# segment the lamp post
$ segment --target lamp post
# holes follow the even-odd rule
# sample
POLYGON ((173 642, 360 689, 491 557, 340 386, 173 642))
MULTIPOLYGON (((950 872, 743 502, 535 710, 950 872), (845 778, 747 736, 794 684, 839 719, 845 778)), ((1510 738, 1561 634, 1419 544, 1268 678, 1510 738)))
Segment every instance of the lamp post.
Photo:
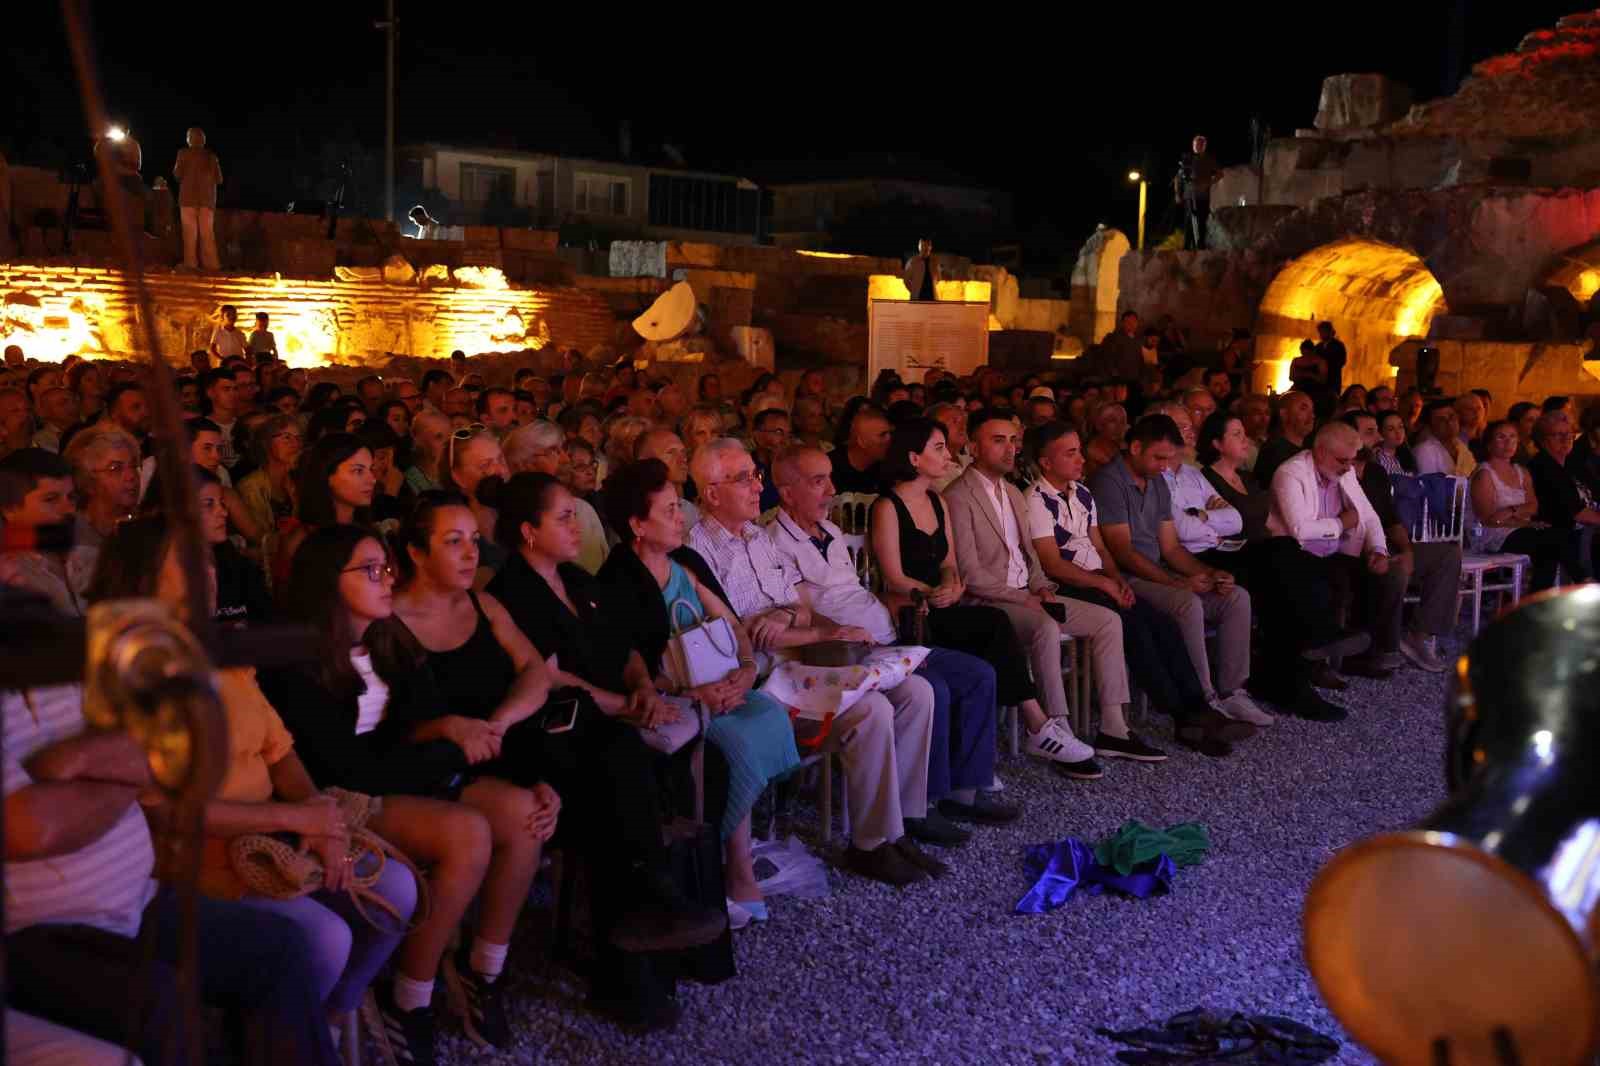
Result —
POLYGON ((374 27, 385 32, 386 101, 384 167, 384 207, 386 220, 394 222, 395 212, 395 91, 395 46, 397 31, 395 0, 386 0, 386 19, 374 23, 374 27))
POLYGON ((1136 250, 1142 251, 1144 247, 1147 200, 1147 182, 1139 170, 1129 171, 1128 180, 1138 185, 1139 195, 1137 237, 1137 243, 1136 250))

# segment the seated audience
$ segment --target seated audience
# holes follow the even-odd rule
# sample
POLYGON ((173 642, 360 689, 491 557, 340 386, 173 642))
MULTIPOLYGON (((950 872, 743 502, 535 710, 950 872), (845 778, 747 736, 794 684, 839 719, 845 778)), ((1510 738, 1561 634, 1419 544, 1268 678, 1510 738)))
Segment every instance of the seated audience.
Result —
POLYGON ((1418 474, 1441 474, 1469 477, 1477 465, 1471 451, 1462 441, 1459 416, 1453 400, 1435 400, 1426 405, 1422 418, 1428 430, 1413 448, 1418 474))
MULTIPOLYGON (((572 476, 577 472, 568 470, 575 465, 574 455, 579 445, 567 441, 560 427, 549 421, 536 421, 514 429, 502 442, 505 465, 512 476, 521 473, 542 473, 557 477, 572 476)), ((591 574, 598 574, 609 550, 604 525, 591 501, 576 495, 574 501, 581 537, 580 552, 575 562, 591 574)), ((581 448, 588 457, 586 472, 593 488, 593 454, 584 443, 581 448)))
MULTIPOLYGON (((251 667, 221 670, 215 678, 228 736, 228 759, 221 782, 206 805, 197 883, 200 891, 211 898, 240 901, 251 907, 286 917, 299 926, 312 951, 313 989, 335 1027, 359 1005, 371 981, 397 947, 416 902, 416 886, 407 867, 368 857, 371 868, 352 865, 348 827, 336 799, 319 793, 294 750, 293 739, 258 687, 251 667), (258 894, 236 871, 229 857, 230 840, 244 834, 292 833, 301 847, 315 856, 324 872, 322 888, 308 895, 282 901, 258 894), (376 875, 371 891, 389 906, 371 905, 365 918, 343 890, 352 876, 376 875)), ((185 618, 190 580, 204 583, 204 599, 214 607, 216 576, 209 566, 204 574, 185 574, 164 515, 152 514, 122 523, 103 547, 88 595, 91 601, 153 597, 185 618)), ((144 803, 147 814, 158 825, 167 824, 177 811, 144 803)), ((182 870, 157 867, 163 879, 184 877, 182 870)), ((205 487, 215 497, 219 487, 214 478, 205 487)))
POLYGON ((492 540, 496 522, 495 510, 483 497, 493 494, 493 489, 480 496, 479 487, 491 479, 498 485, 510 474, 501 443, 494 432, 481 424, 474 423, 453 432, 441 464, 441 477, 445 490, 457 492, 467 501, 477 520, 480 535, 479 548, 480 569, 479 584, 480 589, 506 561, 507 553, 492 540))
MULTIPOLYGON (((926 817, 904 816, 907 833, 920 842, 947 845, 963 843, 968 834, 949 823, 948 818, 994 824, 1015 820, 1017 808, 997 802, 986 790, 994 780, 996 679, 993 668, 977 657, 948 648, 932 648, 919 673, 933 688, 934 718, 928 773, 926 817)), ((780 456, 774 470, 783 505, 767 532, 775 553, 799 576, 802 590, 816 611, 842 625, 860 627, 880 646, 900 643, 894 620, 886 606, 863 585, 839 528, 826 519, 833 496, 830 461, 821 449, 802 445, 780 456)))
MULTIPOLYGON (((1030 433, 1029 449, 1034 453, 1041 475, 1026 493, 1030 538, 1044 574, 1059 585, 1062 595, 1115 611, 1122 623, 1124 655, 1130 681, 1141 685, 1159 710, 1174 717, 1180 738, 1187 730, 1191 744, 1210 756, 1226 755, 1231 749, 1224 741, 1207 738, 1191 724, 1216 719, 1175 623, 1134 594, 1104 547, 1094 497, 1081 480, 1085 463, 1078 431, 1058 421, 1030 433)), ((1103 716, 1094 745, 1099 756, 1155 762, 1167 756, 1111 716, 1103 716)))
POLYGON ((251 522, 261 535, 251 542, 266 558, 270 558, 276 542, 276 534, 281 525, 293 516, 293 473, 302 450, 302 436, 297 419, 292 415, 279 414, 266 418, 252 435, 250 454, 257 468, 242 478, 236 486, 240 501, 251 522))
POLYGON ((1370 458, 1378 444, 1376 421, 1362 413, 1355 413, 1346 419, 1359 434, 1362 445, 1353 465, 1359 483, 1385 531, 1390 555, 1390 570, 1405 575, 1405 586, 1417 588, 1419 600, 1412 619, 1410 634, 1403 640, 1400 613, 1381 619, 1373 631, 1375 663, 1384 668, 1397 667, 1408 659, 1420 669, 1431 670, 1430 658, 1421 651, 1436 648, 1437 638, 1451 634, 1458 614, 1462 545, 1458 539, 1412 543, 1411 532, 1402 523, 1394 503, 1392 476, 1370 458))
POLYGON ((1519 434, 1519 445, 1516 460, 1519 464, 1525 464, 1538 452, 1533 437, 1534 427, 1542 412, 1538 404, 1527 402, 1520 402, 1512 405, 1508 411, 1507 419, 1515 425, 1519 434))
POLYGON ((75 543, 96 549, 113 532, 119 522, 134 512, 138 504, 140 472, 138 444, 128 433, 114 426, 98 425, 77 432, 66 446, 62 456, 72 465, 77 492, 75 543))
MULTIPOLYGON (((81 685, 2 691, 6 856, 4 869, 8 1025, 12 1008, 133 1052, 152 1066, 174 1062, 171 1041, 189 1039, 179 978, 184 910, 179 892, 154 880, 156 853, 138 797, 152 786, 145 754, 126 732, 90 729, 83 715, 81 685)), ((287 1062, 332 1066, 339 1064, 314 977, 313 953, 320 950, 290 918, 238 903, 201 897, 194 910, 195 959, 201 1002, 237 1014, 244 1023, 235 1058, 246 1066, 272 1066, 287 1062)))
POLYGON ((437 410, 425 409, 413 414, 411 433, 411 464, 404 472, 405 479, 414 494, 441 489, 440 466, 453 432, 450 419, 437 410))
POLYGON ((1085 468, 1088 476, 1101 467, 1113 462, 1121 452, 1129 425, 1126 409, 1121 404, 1107 403, 1094 410, 1090 417, 1094 427, 1094 434, 1085 447, 1085 468))
POLYGON ((838 427, 839 439, 830 457, 834 484, 840 493, 875 495, 882 490, 881 464, 887 451, 892 425, 881 409, 868 403, 855 404, 852 400, 854 406, 847 404, 838 427))
POLYGON ((1251 469, 1256 481, 1264 486, 1270 487, 1277 468, 1280 464, 1309 446, 1309 439, 1317 424, 1317 417, 1312 396, 1304 392, 1294 391, 1282 395, 1277 404, 1278 432, 1263 443, 1251 469))
POLYGON ((1371 448, 1371 457, 1386 474, 1393 476, 1417 474, 1416 460, 1408 443, 1404 417, 1397 411, 1391 409, 1383 412, 1376 417, 1380 440, 1371 448))
POLYGON ((1600 526, 1600 509, 1589 486, 1576 476, 1571 457, 1575 435, 1567 415, 1559 409, 1540 416, 1534 430, 1534 440, 1539 450, 1527 464, 1538 503, 1537 520, 1559 530, 1576 533, 1577 548, 1569 550, 1567 561, 1573 566, 1572 581, 1581 582, 1593 580, 1596 572, 1594 562, 1595 527, 1600 526))
MULTIPOLYGON (((271 620, 273 613, 271 598, 260 563, 246 556, 235 547, 227 533, 231 509, 221 484, 212 472, 202 467, 192 466, 191 475, 197 497, 197 512, 203 537, 209 548, 209 558, 215 585, 213 618, 224 627, 237 628, 263 624, 271 620)), ((167 515, 162 477, 158 472, 141 504, 141 513, 145 515, 167 515)))
POLYGON ((0 578, 2 584, 27 589, 48 600, 59 614, 82 618, 87 606, 84 594, 96 565, 98 549, 74 542, 76 506, 72 467, 66 460, 41 448, 23 448, 0 459, 0 578))
MULTIPOLYGON (((635 446, 635 460, 656 459, 661 461, 667 466, 670 478, 682 493, 691 480, 690 451, 672 430, 657 427, 641 435, 635 446)), ((684 518, 686 530, 692 530, 699 522, 701 515, 699 506, 686 500, 680 500, 680 512, 684 518)), ((767 473, 762 473, 764 489, 767 473)))
POLYGON ((546 779, 537 751, 545 734, 540 723, 529 719, 544 705, 550 686, 544 662, 495 597, 472 590, 479 568, 478 518, 459 494, 441 492, 422 495, 398 534, 403 580, 394 593, 392 615, 374 623, 373 635, 425 667, 437 683, 443 706, 462 722, 441 723, 433 733, 423 728, 414 737, 425 740, 461 728, 476 738, 464 750, 489 755, 461 798, 488 817, 496 853, 489 875, 504 874, 480 910, 478 938, 467 966, 460 968, 469 1034, 490 1046, 505 1048, 510 1039, 499 992, 495 988, 516 920, 538 867, 541 848, 553 833, 562 801, 546 779), (529 824, 542 826, 544 831, 529 834, 529 824))
POLYGON ((1468 448, 1475 460, 1481 461, 1483 446, 1482 437, 1487 419, 1487 410, 1485 402, 1474 392, 1467 392, 1458 397, 1454 403, 1459 425, 1458 439, 1460 444, 1468 448))
MULTIPOLYGON (((1088 484, 1099 509, 1102 536, 1111 556, 1138 598, 1144 599, 1179 623, 1192 663, 1211 706, 1231 722, 1205 721, 1200 732, 1213 739, 1232 740, 1252 736, 1256 724, 1268 724, 1273 719, 1253 702, 1244 688, 1250 674, 1251 598, 1228 571, 1203 564, 1180 545, 1173 520, 1170 494, 1162 474, 1184 443, 1175 423, 1163 414, 1144 417, 1129 430, 1128 450, 1093 476, 1088 484), (1213 679, 1205 632, 1207 624, 1217 627, 1217 675, 1213 679)), ((1199 742, 1192 730, 1189 737, 1180 732, 1179 739, 1187 743, 1199 742)))
POLYGON ((287 580, 294 553, 305 536, 321 526, 336 524, 371 524, 371 506, 376 483, 373 473, 371 452, 352 434, 335 433, 324 437, 303 454, 296 468, 294 496, 296 503, 295 516, 279 525, 279 546, 271 570, 274 587, 281 588, 287 580))
POLYGON ((1558 567, 1564 561, 1573 564, 1578 541, 1571 532, 1537 520, 1539 505, 1532 475, 1526 467, 1514 461, 1521 438, 1515 425, 1507 420, 1490 422, 1483 434, 1484 456, 1471 481, 1471 512, 1482 529, 1474 549, 1484 553, 1505 552, 1527 555, 1531 560, 1531 589, 1536 592, 1554 586, 1558 567))
MULTIPOLYGON (((927 779, 933 724, 933 693, 927 680, 913 675, 891 690, 869 692, 837 715, 820 748, 838 752, 844 765, 851 841, 844 858, 847 869, 898 887, 947 872, 944 864, 922 852, 905 832, 904 818, 924 819, 927 811, 927 779)), ((817 612, 799 597, 800 574, 776 552, 765 532, 755 524, 762 482, 752 457, 739 441, 723 437, 702 447, 693 458, 694 477, 702 492, 703 518, 688 534, 688 543, 706 560, 731 598, 728 604, 747 629, 757 653, 758 677, 771 671, 784 651, 831 640, 870 644, 872 635, 861 627, 841 624, 817 612)), ((795 725, 808 740, 824 732, 818 721, 797 719, 795 725)))
POLYGON ((617 469, 606 482, 604 500, 610 524, 624 545, 610 554, 599 578, 609 585, 633 627, 633 640, 662 690, 699 700, 714 717, 705 738, 720 749, 729 767, 729 781, 720 830, 725 847, 730 920, 735 925, 767 920, 767 909, 754 873, 751 849, 751 809, 768 783, 800 765, 793 731, 782 705, 752 688, 758 673, 750 636, 721 596, 721 587, 702 558, 685 545, 677 492, 660 460, 645 460, 617 469), (738 641, 738 667, 716 682, 674 693, 679 682, 666 673, 663 657, 674 630, 683 623, 669 617, 669 606, 677 615, 727 619, 738 641))

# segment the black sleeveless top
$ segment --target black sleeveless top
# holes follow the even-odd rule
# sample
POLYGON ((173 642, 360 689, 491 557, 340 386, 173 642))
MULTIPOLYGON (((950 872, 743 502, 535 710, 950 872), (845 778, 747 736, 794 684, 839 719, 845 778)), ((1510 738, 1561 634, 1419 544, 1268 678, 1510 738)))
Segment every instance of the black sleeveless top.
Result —
POLYGON ((510 656, 500 645, 482 608, 476 592, 468 591, 477 615, 477 624, 466 642, 454 649, 441 652, 427 651, 426 663, 445 701, 445 713, 486 720, 501 703, 518 674, 510 656))
POLYGON ((892 491, 885 493, 897 513, 901 567, 907 577, 933 587, 940 586, 942 566, 948 554, 949 543, 945 528, 945 515, 942 501, 931 489, 927 493, 937 519, 936 530, 931 534, 919 530, 900 496, 892 491))

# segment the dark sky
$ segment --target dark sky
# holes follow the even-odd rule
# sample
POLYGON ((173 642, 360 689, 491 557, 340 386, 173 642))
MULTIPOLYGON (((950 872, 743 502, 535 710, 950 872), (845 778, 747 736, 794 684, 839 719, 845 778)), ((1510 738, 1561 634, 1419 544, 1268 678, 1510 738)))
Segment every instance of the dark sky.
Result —
MULTIPOLYGON (((614 147, 619 122, 630 120, 637 151, 671 139, 697 168, 735 170, 759 179, 863 153, 901 153, 1014 194, 1021 235, 1053 233, 1075 245, 1100 221, 1131 227, 1135 200, 1123 176, 1134 166, 1168 177, 1191 132, 1204 129, 1224 164, 1246 160, 1251 113, 1262 113, 1277 135, 1312 124, 1322 76, 1340 71, 1382 71, 1406 81, 1425 99, 1449 88, 1451 10, 1463 12, 1463 65, 1514 47, 1522 35, 1577 7, 1575 0, 1389 0, 1383 3, 1109 4, 1087 13, 1073 4, 1052 5, 1059 17, 1043 17, 1037 5, 959 5, 924 5, 925 12, 951 12, 923 29, 901 14, 915 5, 674 5, 530 4, 515 12, 494 4, 442 4, 400 0, 400 141, 430 139, 588 152, 614 147)), ((187 125, 203 125, 232 179, 223 195, 244 207, 280 206, 319 166, 314 157, 330 138, 381 147, 383 132, 382 0, 281 0, 263 5, 117 3, 96 4, 96 41, 112 112, 128 121, 145 146, 147 177, 167 170, 187 125)), ((7 14, 5 70, 0 72, 0 144, 15 161, 55 165, 79 143, 82 118, 54 2, 18 0, 7 14)))

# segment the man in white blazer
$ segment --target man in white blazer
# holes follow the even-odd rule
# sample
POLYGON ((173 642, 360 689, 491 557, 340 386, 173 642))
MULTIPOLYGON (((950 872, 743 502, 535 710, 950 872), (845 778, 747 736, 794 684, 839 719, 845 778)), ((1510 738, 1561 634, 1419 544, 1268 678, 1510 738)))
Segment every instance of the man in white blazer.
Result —
POLYGON ((1384 526, 1361 488, 1354 466, 1361 441, 1356 430, 1341 420, 1324 425, 1316 434, 1310 450, 1298 453, 1278 466, 1272 480, 1272 504, 1268 520, 1269 533, 1296 538, 1305 552, 1322 560, 1337 601, 1346 607, 1349 627, 1371 631, 1375 620, 1401 610, 1407 577, 1400 567, 1390 567, 1390 550, 1384 526))

